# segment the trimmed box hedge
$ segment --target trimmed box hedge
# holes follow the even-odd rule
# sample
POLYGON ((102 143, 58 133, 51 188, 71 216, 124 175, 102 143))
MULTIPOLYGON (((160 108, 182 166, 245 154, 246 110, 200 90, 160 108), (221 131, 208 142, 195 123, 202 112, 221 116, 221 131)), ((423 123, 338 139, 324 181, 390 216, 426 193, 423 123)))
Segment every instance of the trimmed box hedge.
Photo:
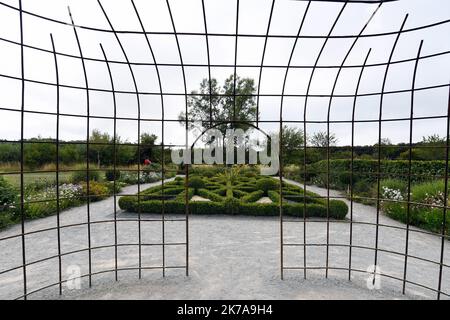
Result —
MULTIPOLYGON (((218 214, 264 216, 276 216, 280 214, 280 198, 279 181, 268 177, 249 177, 230 172, 222 173, 209 178, 205 177, 201 178, 204 182, 202 189, 198 185, 188 188, 188 206, 190 214, 218 214), (189 200, 195 195, 202 197, 210 201, 193 201, 189 200), (263 197, 269 197, 273 203, 257 203, 263 197)), ((171 182, 165 183, 164 187, 160 186, 153 187, 141 192, 140 196, 124 196, 119 199, 119 205, 121 209, 130 212, 153 213, 157 214, 163 212, 183 215, 186 211, 185 204, 185 196, 186 188, 183 178, 171 182)), ((299 217, 328 217, 336 219, 344 219, 348 211, 348 207, 343 201, 337 200, 328 201, 311 192, 306 192, 301 188, 292 184, 283 183, 282 188, 283 193, 282 210, 284 215, 299 217)), ((193 181, 200 181, 198 177, 193 181)))

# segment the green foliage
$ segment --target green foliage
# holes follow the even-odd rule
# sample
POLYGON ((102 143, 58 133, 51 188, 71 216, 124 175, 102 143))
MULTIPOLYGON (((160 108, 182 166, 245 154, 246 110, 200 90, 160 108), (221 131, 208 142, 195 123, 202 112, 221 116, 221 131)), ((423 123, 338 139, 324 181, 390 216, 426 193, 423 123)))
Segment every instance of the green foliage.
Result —
POLYGON ((35 169, 41 165, 47 163, 55 162, 56 158, 56 144, 55 142, 44 139, 36 138, 38 139, 32 139, 27 141, 24 146, 24 164, 31 169, 35 169), (47 143, 45 142, 50 141, 47 143))
POLYGON ((161 148, 154 145, 157 139, 157 136, 153 134, 144 133, 141 135, 140 144, 141 144, 140 149, 140 153, 139 160, 142 164, 144 160, 148 158, 149 159, 154 163, 159 163, 161 160, 161 148))
POLYGON ((241 202, 245 203, 254 202, 258 201, 260 198, 264 196, 264 191, 260 190, 258 190, 253 192, 252 192, 241 198, 241 202))
POLYGON ((145 172, 160 172, 162 171, 162 167, 161 164, 153 162, 151 164, 143 166, 142 169, 145 172))
POLYGON ((96 181, 91 181, 90 180, 89 185, 85 182, 81 183, 83 195, 84 197, 88 197, 92 201, 98 201, 102 200, 106 198, 110 195, 110 190, 107 185, 104 184, 96 181), (89 187, 89 192, 88 190, 89 187))
MULTIPOLYGON (((76 183, 85 182, 87 181, 87 171, 77 170, 71 174, 71 179, 72 183, 76 183)), ((95 170, 89 170, 89 180, 92 181, 100 181, 100 172, 95 170)))
MULTIPOLYGON (((210 119, 210 111, 212 110, 212 116, 215 121, 215 128, 221 131, 224 137, 227 129, 232 128, 246 130, 251 127, 249 124, 257 118, 256 100, 253 94, 256 92, 256 87, 253 79, 236 77, 230 75, 221 88, 216 79, 203 79, 200 85, 199 91, 192 91, 193 94, 188 97, 188 118, 205 119, 210 119), (236 123, 230 123, 233 118, 241 120, 236 123), (233 95, 239 95, 234 100, 233 95), (224 122, 218 125, 217 122, 224 122)), ((199 129, 202 131, 211 127, 210 121, 202 121, 199 129)), ((181 123, 185 125, 186 113, 180 113, 179 118, 181 123)), ((196 124, 190 123, 190 129, 193 129, 196 124)))
POLYGON ((330 132, 330 133, 325 132, 327 131, 321 131, 313 134, 309 139, 311 144, 316 147, 323 147, 334 146, 337 144, 338 140, 334 134, 330 132))
POLYGON ((188 183, 189 187, 194 188, 196 191, 205 186, 205 183, 201 177, 197 176, 194 176, 189 178, 188 183))
POLYGON ((225 167, 224 166, 216 165, 196 165, 198 166, 193 165, 190 169, 189 172, 194 175, 204 176, 202 177, 210 178, 225 171, 225 167))
POLYGON ((13 206, 16 202, 17 198, 16 200, 17 191, 1 176, 0 177, 0 213, 7 210, 10 210, 12 205, 13 206))
POLYGON ((279 181, 276 180, 272 178, 261 178, 263 179, 259 179, 256 183, 256 188, 257 190, 261 190, 263 191, 266 196, 268 192, 270 190, 278 190, 279 188, 279 181))
MULTIPOLYGON (((411 171, 415 173, 411 178, 412 183, 418 183, 432 180, 439 176, 445 175, 445 161, 412 161, 411 171)), ((349 176, 351 176, 351 160, 330 160, 330 187, 342 190, 346 190, 349 183, 349 176)), ((371 184, 377 181, 378 160, 355 160, 353 164, 353 182, 354 184, 361 180, 367 181, 371 184)), ((380 170, 384 178, 389 178, 407 180, 409 171, 409 162, 401 160, 385 160, 381 162, 380 170)), ((310 175, 310 182, 322 186, 326 186, 327 176, 327 161, 323 160, 307 167, 310 175)))
MULTIPOLYGON (((444 181, 440 180, 439 181, 427 182, 414 185, 411 189, 411 203, 409 207, 409 218, 408 215, 408 205, 403 201, 407 200, 405 192, 400 189, 403 185, 398 182, 390 182, 390 190, 397 190, 401 193, 388 192, 384 189, 383 197, 392 201, 382 201, 381 205, 384 212, 393 219, 429 230, 435 232, 441 232, 444 216, 442 207, 448 204, 448 197, 443 196, 445 191, 444 181)), ((450 227, 447 225, 446 233, 449 234, 450 227)), ((447 211, 447 219, 449 219, 449 214, 447 211)))
POLYGON ((386 188, 393 190, 399 190, 403 195, 406 194, 407 190, 407 182, 399 179, 383 179, 385 180, 381 180, 380 183, 381 189, 386 188))
POLYGON ((109 170, 105 171, 105 178, 107 181, 111 181, 120 180, 121 174, 120 170, 116 170, 118 169, 114 170, 109 170))
POLYGON ((224 201, 224 197, 217 194, 208 190, 204 189, 199 189, 197 193, 200 196, 211 200, 212 201, 216 202, 220 202, 224 201))
MULTIPOLYGON (((278 215, 280 208, 279 181, 265 177, 247 177, 243 175, 238 175, 232 179, 227 175, 217 175, 211 178, 203 178, 204 187, 195 191, 193 186, 189 186, 189 200, 195 194, 210 200, 205 202, 195 201, 189 201, 189 209, 191 214, 265 215, 269 216, 278 215), (258 184, 267 190, 267 194, 274 203, 256 203, 260 198, 264 196, 265 190, 256 188, 258 184)), ((305 193, 301 187, 283 183, 283 194, 297 197, 297 201, 290 203, 283 201, 283 211, 285 215, 303 216, 303 210, 306 205, 305 215, 313 217, 327 217, 328 203, 313 193, 307 191, 305 199, 305 193)), ((159 201, 162 194, 162 186, 156 186, 142 191, 140 204, 136 196, 125 196, 120 198, 119 203, 120 208, 129 212, 160 213, 162 209, 162 201, 159 201)), ((164 209, 166 213, 185 214, 185 200, 184 179, 179 179, 164 184, 165 195, 169 193, 176 198, 166 199, 164 209)), ((329 200, 329 218, 344 219, 349 209, 344 202, 336 200, 329 200)))

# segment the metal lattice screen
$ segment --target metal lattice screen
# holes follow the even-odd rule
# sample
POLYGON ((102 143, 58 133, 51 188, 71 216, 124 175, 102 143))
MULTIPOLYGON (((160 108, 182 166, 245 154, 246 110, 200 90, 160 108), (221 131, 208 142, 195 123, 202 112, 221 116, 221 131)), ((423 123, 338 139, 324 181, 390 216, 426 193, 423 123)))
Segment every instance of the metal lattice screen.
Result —
MULTIPOLYGON (((284 215, 282 194, 280 204, 280 270, 282 279, 286 272, 299 272, 306 278, 309 272, 323 271, 327 278, 331 272, 346 272, 350 280, 354 274, 369 272, 357 263, 374 264, 373 274, 387 255, 401 260, 397 267, 380 275, 399 283, 404 293, 410 286, 436 294, 438 298, 448 297, 447 204, 417 204, 411 197, 411 185, 414 177, 413 164, 416 137, 431 128, 445 132, 444 159, 445 167, 440 177, 444 182, 444 195, 448 194, 448 158, 450 115, 447 75, 448 67, 446 38, 434 35, 437 29, 444 33, 449 24, 448 14, 438 21, 408 27, 409 15, 393 22, 386 16, 384 23, 397 28, 393 31, 377 32, 370 28, 382 10, 394 10, 397 3, 413 9, 407 1, 266 1, 264 14, 257 16, 256 3, 244 0, 222 6, 223 12, 213 12, 208 1, 190 1, 201 31, 179 31, 177 17, 183 16, 183 9, 174 10, 172 0, 149 4, 132 1, 124 3, 124 13, 117 9, 112 16, 105 2, 92 2, 76 15, 68 11, 66 19, 47 16, 40 4, 26 3, 37 11, 29 9, 19 1, 0 2, 2 15, 13 32, 0 38, 15 59, 2 59, 0 76, 17 100, 16 106, 0 105, 7 132, 13 132, 0 143, 19 145, 18 169, 1 175, 18 175, 20 228, 10 229, 0 239, 10 250, 1 261, 0 277, 15 276, 14 285, 21 284, 21 292, 17 294, 17 287, 5 285, 7 297, 23 298, 48 288, 59 287, 60 293, 68 279, 64 277, 64 267, 72 262, 86 266, 81 278, 88 278, 90 286, 95 275, 113 273, 117 281, 121 271, 136 271, 139 279, 144 271, 161 270, 163 276, 171 269, 189 270, 189 200, 186 192, 184 217, 165 217, 169 209, 163 205, 160 219, 150 219, 138 212, 134 217, 118 218, 116 180, 113 181, 113 217, 98 219, 95 214, 103 209, 92 202, 90 177, 95 175, 88 155, 107 143, 92 142, 92 129, 109 127, 114 138, 110 169, 118 169, 118 150, 127 146, 136 150, 135 169, 121 169, 138 175, 137 192, 141 191, 141 150, 150 148, 159 153, 163 184, 170 169, 166 167, 167 150, 190 145, 188 134, 174 129, 180 122, 176 112, 188 112, 188 99, 200 96, 216 99, 231 99, 232 103, 247 97, 236 92, 238 76, 254 77, 257 91, 248 95, 255 99, 257 111, 251 125, 266 131, 279 131, 282 149, 284 125, 301 129, 304 137, 299 160, 304 190, 310 190, 307 180, 312 169, 308 159, 309 150, 320 149, 325 163, 325 171, 321 173, 326 186, 327 215, 322 219, 308 218, 306 197, 302 219, 292 219, 284 215), (51 132, 56 154, 54 168, 38 172, 56 175, 55 199, 26 199, 27 177, 38 171, 26 165, 27 145, 50 143, 31 139, 32 126, 51 132), (369 135, 375 140, 376 164, 374 172, 364 172, 376 180, 376 197, 358 197, 375 203, 375 220, 354 220, 354 185, 357 151, 369 135), (384 170, 383 150, 389 148, 384 139, 395 133, 404 137, 407 195, 406 199, 388 200, 383 198, 382 181, 388 175, 384 170), (308 141, 307 134, 321 130, 329 137, 336 130, 344 139, 349 163, 347 196, 336 195, 331 188, 333 146, 329 138, 324 146, 314 146, 308 141), (86 174, 87 204, 86 216, 81 220, 60 221, 65 199, 60 190, 62 173, 86 174), (410 213, 416 205, 429 206, 442 213, 440 233, 410 227, 410 213), (28 221, 24 211, 29 204, 53 202, 56 207, 55 223, 47 228, 36 228, 32 221, 28 221), (84 168, 67 170, 60 162, 63 145, 76 144, 85 150, 84 168), (382 202, 397 202, 406 206, 408 217, 404 225, 391 225, 382 220, 382 202), (345 221, 332 220, 329 215, 330 201, 350 198, 349 212, 345 221), (232 74, 232 92, 212 94, 211 79, 232 74), (432 255, 415 255, 416 237, 433 237, 432 255), (109 249, 114 263, 108 268, 95 268, 95 252, 109 249), (179 223, 183 241, 168 241, 167 222, 179 223), (156 241, 147 241, 143 230, 149 224, 161 229, 161 238, 156 241), (54 248, 51 255, 42 255, 35 242, 51 231, 54 235, 41 245, 54 248), (308 228, 315 224, 323 226, 323 242, 317 242, 308 235, 308 228), (108 243, 93 243, 92 229, 103 226, 98 233, 111 235, 108 243), (157 247, 158 264, 146 264, 144 251, 157 247), (82 239, 80 248, 64 241, 64 232, 74 233, 82 239), (140 139, 145 132, 157 132, 158 144, 148 145, 140 139), (322 12, 325 16, 319 33, 308 25, 310 15, 319 20, 322 12), (285 17, 295 23, 295 31, 283 33, 279 26, 285 17), (120 239, 120 225, 132 226, 135 237, 120 239), (134 266, 120 266, 121 254, 137 256, 134 266), (209 79, 209 92, 194 92, 201 78, 209 79), (368 242, 360 241, 365 235, 357 232, 360 226, 372 226, 368 242), (121 26, 125 11, 135 23, 133 30, 121 26), (56 279, 41 277, 49 265, 56 266, 56 279), (396 236, 398 246, 383 248, 383 239, 396 236), (165 28, 151 23, 163 12, 167 19, 165 28), (319 249, 324 255, 322 260, 308 259, 308 253, 319 249), (346 233, 347 241, 340 243, 332 241, 336 232, 346 233), (241 27, 254 17, 259 31, 241 27), (348 30, 340 29, 341 21, 358 19, 348 30), (63 131, 69 127, 82 127, 84 134, 71 134, 63 131), (77 23, 85 16, 95 16, 93 25, 77 23), (335 255, 346 255, 346 264, 334 265, 335 255), (129 134, 136 142, 119 142, 117 136, 129 134), (433 274, 430 281, 421 279, 418 269, 433 274), (280 13, 283 6, 295 10, 289 17, 280 13), (33 73, 52 74, 52 80, 43 80, 33 73), (60 42, 72 42, 72 48, 58 49, 60 42), (299 237, 294 242, 290 229, 294 224, 299 237), (177 264, 167 263, 172 254, 181 259, 177 264), (283 56, 280 62, 273 62, 273 51, 283 56), (103 68, 102 82, 99 86, 97 68, 103 68), (97 113, 97 105, 106 105, 107 112, 97 113), (363 86, 368 81, 377 85, 370 90, 363 86), (353 10, 367 10, 357 19, 353 10), (403 114, 390 112, 403 105, 403 114), (164 50, 160 49, 168 38, 172 42, 164 50), (10 65, 17 66, 19 73, 10 72, 10 65), (178 247, 182 250, 169 254, 171 247, 178 247), (226 19, 214 24, 214 20, 223 15, 226 19), (429 99, 431 106, 423 106, 423 99, 429 99), (152 16, 153 5, 161 10, 152 16), (309 57, 301 57, 302 51, 308 51, 309 57), (395 55, 400 46, 403 55, 395 55), (361 109, 370 110, 361 117, 361 109), (218 59, 227 51, 228 58, 218 59), (37 54, 31 62, 26 57, 37 54), (82 111, 76 109, 75 104, 82 105, 82 111), (393 103, 392 96, 401 97, 393 103)), ((228 119, 214 119, 212 105, 209 119, 184 118, 186 130, 191 122, 207 120, 210 124, 249 122, 233 112, 228 119)), ((281 183, 285 175, 283 156, 293 150, 281 149, 279 176, 281 183)), ((185 175, 189 177, 190 166, 185 166, 185 175)))

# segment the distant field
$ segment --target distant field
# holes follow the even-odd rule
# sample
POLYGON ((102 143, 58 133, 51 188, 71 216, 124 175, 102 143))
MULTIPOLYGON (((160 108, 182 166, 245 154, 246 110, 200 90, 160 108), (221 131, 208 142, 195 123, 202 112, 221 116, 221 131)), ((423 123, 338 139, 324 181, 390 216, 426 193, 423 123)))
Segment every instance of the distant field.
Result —
MULTIPOLYGON (((49 173, 45 172, 43 173, 24 173, 24 181, 25 185, 35 182, 38 180, 44 180, 50 183, 56 183, 56 173, 49 173)), ((20 187, 20 174, 4 174, 3 177, 15 187, 20 187)), ((69 181, 71 174, 70 172, 60 172, 59 177, 60 183, 64 183, 69 181)))

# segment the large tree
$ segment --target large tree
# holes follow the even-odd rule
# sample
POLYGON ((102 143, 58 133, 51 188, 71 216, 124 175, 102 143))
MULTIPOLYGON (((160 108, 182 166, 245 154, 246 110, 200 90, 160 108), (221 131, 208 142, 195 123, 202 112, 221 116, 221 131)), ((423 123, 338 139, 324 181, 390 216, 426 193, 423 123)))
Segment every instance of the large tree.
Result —
POLYGON ((304 134, 302 129, 289 127, 285 125, 282 131, 282 143, 281 145, 283 153, 283 158, 284 164, 298 164, 303 158, 304 138, 304 134))
MULTIPOLYGON (((213 127, 221 131, 224 137, 227 129, 241 129, 246 130, 251 127, 251 123, 256 121, 257 117, 257 111, 255 99, 256 86, 253 79, 236 77, 236 81, 234 81, 234 75, 227 78, 221 87, 216 79, 203 79, 201 83, 198 91, 192 91, 188 99, 188 112, 187 116, 188 120, 188 129, 198 129, 202 132, 213 127), (193 120, 200 120, 197 123, 189 122, 193 120)), ((180 124, 185 125, 186 115, 183 111, 179 116, 180 124)))
POLYGON ((325 148, 331 146, 336 146, 338 140, 334 134, 330 132, 329 134, 325 131, 321 131, 314 133, 309 139, 312 146, 319 148, 325 148))

